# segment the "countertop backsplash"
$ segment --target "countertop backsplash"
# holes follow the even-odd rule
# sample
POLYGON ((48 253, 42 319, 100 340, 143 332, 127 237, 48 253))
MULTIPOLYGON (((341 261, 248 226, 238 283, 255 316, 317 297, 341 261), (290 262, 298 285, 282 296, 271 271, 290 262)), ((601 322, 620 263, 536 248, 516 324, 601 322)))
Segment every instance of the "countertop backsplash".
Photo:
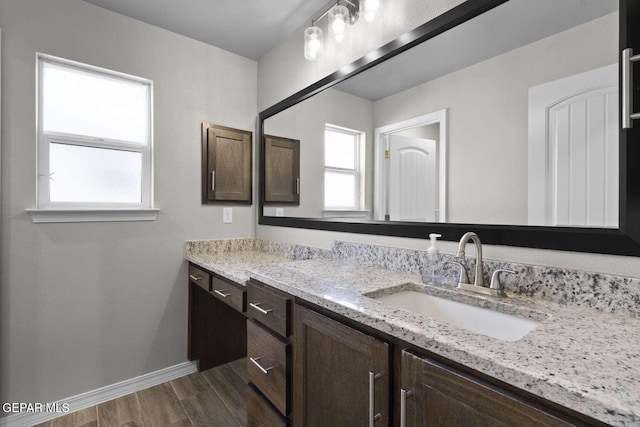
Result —
POLYGON ((234 238, 230 239, 204 240, 196 240, 186 241, 183 254, 185 258, 192 256, 245 251, 256 251, 270 253, 289 258, 293 260, 301 260, 321 258, 328 259, 332 259, 332 254, 331 250, 295 244, 252 238, 234 238))
MULTIPOLYGON (((513 270, 516 274, 502 274, 501 281, 505 290, 514 294, 532 297, 565 305, 588 307, 605 312, 625 314, 640 318, 640 279, 558 268, 484 259, 483 270, 485 283, 489 285, 491 273, 497 269, 513 270)), ((330 250, 302 245, 252 238, 186 241, 184 248, 184 257, 190 259, 199 256, 245 251, 254 251, 274 254, 293 260, 326 259, 334 259, 350 263, 416 274, 424 274, 429 278, 432 266, 425 251, 342 241, 334 241, 330 250)), ((460 266, 450 261, 462 261, 452 255, 442 253, 436 269, 445 283, 458 282, 460 266)), ((467 256, 462 262, 466 265, 470 281, 473 284, 475 269, 475 258, 467 256)))
MULTIPOLYGON (((502 274, 501 281, 505 290, 514 294, 532 297, 555 302, 561 304, 595 308, 604 312, 626 314, 640 318, 640 279, 573 270, 483 259, 483 270, 485 283, 489 285, 491 273, 497 269, 513 270, 516 274, 502 274)), ((332 248, 334 258, 353 263, 418 274, 431 272, 431 263, 425 251, 339 241, 333 241, 332 248)), ((440 263, 437 267, 445 282, 454 282, 458 280, 460 267, 450 261, 462 261, 450 254, 441 254, 440 263)), ((475 258, 467 256, 463 262, 466 266, 471 284, 474 280, 475 266, 475 258)))

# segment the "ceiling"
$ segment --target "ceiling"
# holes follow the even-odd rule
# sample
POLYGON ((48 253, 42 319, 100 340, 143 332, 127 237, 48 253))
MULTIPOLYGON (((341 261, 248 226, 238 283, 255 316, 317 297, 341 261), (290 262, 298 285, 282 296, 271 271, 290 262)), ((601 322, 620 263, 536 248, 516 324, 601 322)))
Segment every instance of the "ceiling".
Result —
POLYGON ((257 60, 301 26, 327 4, 327 0, 150 0, 84 0, 89 3, 209 44, 251 59, 257 60))
POLYGON ((383 98, 479 62, 496 56, 618 10, 618 0, 512 0, 454 28, 337 85, 336 89, 373 101, 383 98))

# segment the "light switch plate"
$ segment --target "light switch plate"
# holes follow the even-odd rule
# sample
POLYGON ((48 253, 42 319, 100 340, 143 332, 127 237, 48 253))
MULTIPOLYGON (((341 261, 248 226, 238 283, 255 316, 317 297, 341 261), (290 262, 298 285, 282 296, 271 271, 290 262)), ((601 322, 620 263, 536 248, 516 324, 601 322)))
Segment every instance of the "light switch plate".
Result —
POLYGON ((283 217, 284 215, 284 208, 276 208, 276 217, 283 217))
POLYGON ((232 223, 233 221, 233 213, 232 208, 223 208, 223 223, 232 223))

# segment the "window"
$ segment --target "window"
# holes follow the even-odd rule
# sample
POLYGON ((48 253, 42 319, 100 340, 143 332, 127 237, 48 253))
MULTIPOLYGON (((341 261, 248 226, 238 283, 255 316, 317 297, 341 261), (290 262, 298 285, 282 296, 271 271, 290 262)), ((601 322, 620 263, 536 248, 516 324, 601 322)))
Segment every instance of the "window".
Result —
POLYGON ((325 131, 324 201, 325 210, 362 210, 364 204, 362 187, 363 183, 363 158, 364 133, 334 126, 326 125, 325 131))
POLYGON ((38 210, 29 210, 35 223, 34 211, 65 211, 68 219, 69 212, 84 211, 81 216, 87 218, 87 211, 100 211, 103 217, 94 220, 105 220, 104 212, 112 212, 113 220, 154 219, 158 209, 153 209, 152 186, 152 81, 87 65, 38 54, 38 210), (135 211, 146 212, 152 216, 131 213, 135 211))

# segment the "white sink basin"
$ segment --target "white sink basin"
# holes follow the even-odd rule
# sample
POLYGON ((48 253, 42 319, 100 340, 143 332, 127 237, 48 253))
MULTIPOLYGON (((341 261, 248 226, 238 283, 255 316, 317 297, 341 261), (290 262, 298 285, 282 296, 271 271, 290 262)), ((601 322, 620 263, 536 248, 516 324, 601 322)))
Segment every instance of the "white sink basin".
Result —
POLYGON ((519 340, 538 326, 539 322, 519 317, 434 296, 421 292, 410 290, 406 290, 386 295, 374 296, 376 300, 396 307, 427 316, 433 319, 445 322, 455 326, 502 340, 511 342, 519 340))

